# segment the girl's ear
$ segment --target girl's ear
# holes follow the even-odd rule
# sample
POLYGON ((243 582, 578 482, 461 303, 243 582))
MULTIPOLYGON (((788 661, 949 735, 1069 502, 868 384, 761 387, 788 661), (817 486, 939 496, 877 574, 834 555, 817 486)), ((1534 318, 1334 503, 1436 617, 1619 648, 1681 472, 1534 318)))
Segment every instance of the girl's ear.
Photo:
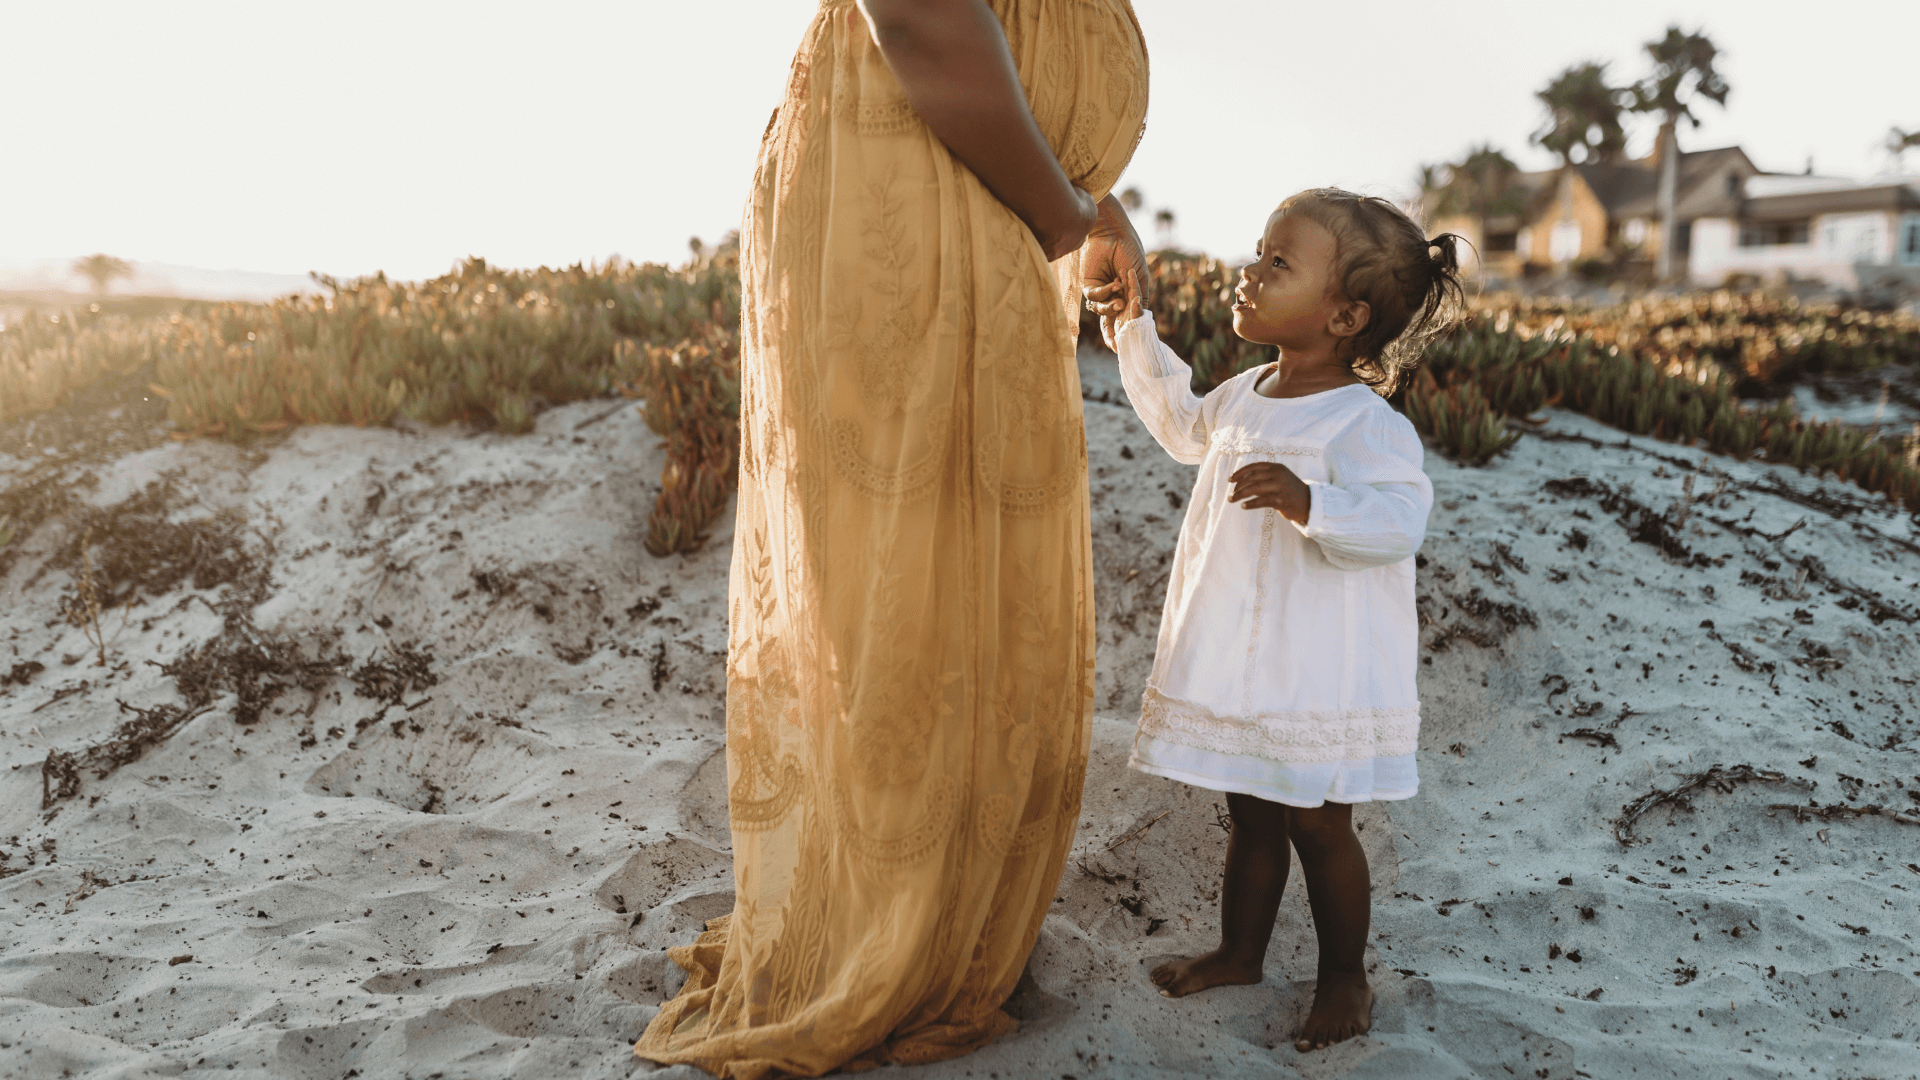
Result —
POLYGON ((1349 338, 1357 335, 1365 330, 1370 320, 1370 305, 1364 301, 1349 301, 1337 308, 1328 321, 1327 330, 1330 335, 1339 338, 1349 338))

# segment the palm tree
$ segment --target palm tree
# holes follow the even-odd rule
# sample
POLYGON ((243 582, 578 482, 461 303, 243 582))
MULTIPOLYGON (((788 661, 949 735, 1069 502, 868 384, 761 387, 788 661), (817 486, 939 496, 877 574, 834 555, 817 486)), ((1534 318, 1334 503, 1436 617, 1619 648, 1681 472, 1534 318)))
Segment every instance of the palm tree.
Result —
POLYGON ((132 266, 126 261, 100 252, 75 260, 70 267, 71 272, 92 281, 97 296, 105 296, 112 281, 117 278, 132 278, 132 266))
POLYGON ((1660 170, 1658 193, 1661 236, 1657 259, 1657 274, 1663 280, 1671 276, 1678 157, 1677 124, 1684 118, 1697 128, 1702 121, 1693 112, 1693 103, 1700 97, 1724 106, 1730 87, 1714 68, 1717 49, 1702 32, 1683 33, 1677 25, 1670 25, 1664 37, 1644 45, 1653 62, 1653 72, 1633 88, 1632 111, 1660 114, 1659 148, 1660 170))
POLYGON ((1575 150, 1582 151, 1582 162, 1604 162, 1618 159, 1625 152, 1626 140, 1621 122, 1623 89, 1610 86, 1606 81, 1606 63, 1588 62, 1567 68, 1536 95, 1547 108, 1547 120, 1542 129, 1531 136, 1531 141, 1562 157, 1563 168, 1573 165, 1575 150))
POLYGON ((1161 248, 1169 248, 1173 247, 1173 242, 1176 219, 1174 212, 1169 208, 1164 207, 1155 212, 1155 221, 1161 242, 1161 248))
POLYGON ((1130 213, 1138 212, 1144 206, 1144 196, 1137 187, 1130 187, 1119 193, 1118 198, 1122 206, 1130 213))

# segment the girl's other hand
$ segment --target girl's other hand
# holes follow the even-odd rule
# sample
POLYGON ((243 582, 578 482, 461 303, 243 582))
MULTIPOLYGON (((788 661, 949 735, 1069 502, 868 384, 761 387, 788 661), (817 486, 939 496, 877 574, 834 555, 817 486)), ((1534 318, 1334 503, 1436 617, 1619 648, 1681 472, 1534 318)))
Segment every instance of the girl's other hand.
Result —
POLYGON ((1311 511, 1311 491, 1307 484, 1285 465, 1275 462, 1255 462, 1242 467, 1230 475, 1229 482, 1234 485, 1229 497, 1230 502, 1245 501, 1245 510, 1273 509, 1297 524, 1305 526, 1311 511))

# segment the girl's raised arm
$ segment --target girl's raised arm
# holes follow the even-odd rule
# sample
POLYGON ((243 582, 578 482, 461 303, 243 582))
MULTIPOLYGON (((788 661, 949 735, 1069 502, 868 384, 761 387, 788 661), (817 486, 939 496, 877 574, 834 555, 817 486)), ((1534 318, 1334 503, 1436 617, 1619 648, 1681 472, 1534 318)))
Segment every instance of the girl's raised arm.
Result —
POLYGON ((1160 340, 1150 311, 1116 327, 1113 336, 1124 388, 1132 405, 1151 435, 1173 458, 1187 464, 1198 464, 1206 454, 1213 419, 1204 401, 1191 390, 1192 370, 1160 340))

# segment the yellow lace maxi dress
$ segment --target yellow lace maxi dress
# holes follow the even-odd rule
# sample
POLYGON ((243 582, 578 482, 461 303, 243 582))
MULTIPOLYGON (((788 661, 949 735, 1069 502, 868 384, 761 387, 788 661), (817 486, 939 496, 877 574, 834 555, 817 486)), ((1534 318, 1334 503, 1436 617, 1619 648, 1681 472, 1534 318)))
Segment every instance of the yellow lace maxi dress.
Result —
MULTIPOLYGON (((1027 228, 955 160, 911 109, 850 0, 827 0, 804 35, 783 100, 765 135, 742 231, 742 453, 730 600, 727 742, 736 908, 671 957, 691 974, 635 1046, 650 1061, 691 1063, 724 1077, 816 1076, 838 1066, 931 1061, 964 1054, 1017 1026, 1003 1010, 1051 904, 1075 826, 1087 753, 1093 663, 1088 490, 1075 350, 1079 290, 1078 256, 1049 265, 1027 228)), ((1113 185, 1144 129, 1147 55, 1128 0, 992 0, 1039 124, 1071 178, 1099 198, 1113 185)))

